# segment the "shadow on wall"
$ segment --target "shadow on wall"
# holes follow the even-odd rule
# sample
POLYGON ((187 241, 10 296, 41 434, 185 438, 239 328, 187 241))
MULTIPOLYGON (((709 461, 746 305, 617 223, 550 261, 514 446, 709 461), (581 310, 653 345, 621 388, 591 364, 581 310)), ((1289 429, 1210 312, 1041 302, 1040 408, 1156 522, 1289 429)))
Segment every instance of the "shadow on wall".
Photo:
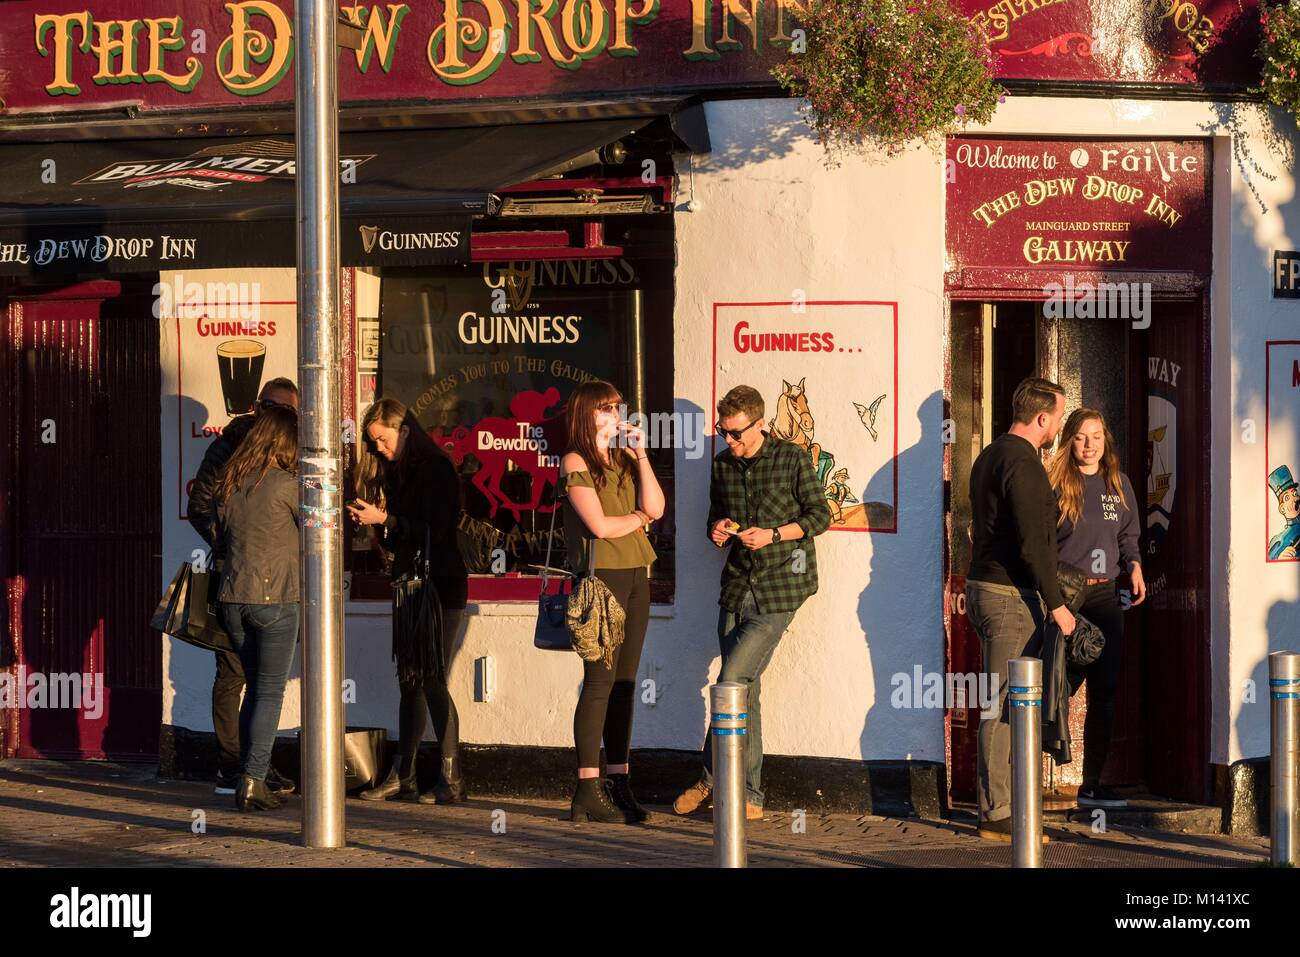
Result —
MULTIPOLYGON (((641 681, 652 676, 659 683, 655 690, 661 710, 668 701, 674 713, 667 730, 671 735, 678 726, 693 729, 688 748, 701 748, 708 725, 707 700, 711 666, 719 654, 716 634, 720 577, 725 553, 710 543, 705 535, 712 459, 717 450, 710 431, 715 420, 696 403, 676 396, 672 411, 684 421, 703 423, 700 434, 690 439, 699 442, 699 458, 676 461, 674 482, 663 490, 671 502, 676 567, 675 612, 669 628, 658 628, 653 618, 638 674, 633 734, 633 747, 648 745, 637 742, 637 725, 650 716, 641 681), (655 675, 646 674, 647 661, 663 662, 665 666, 655 675), (664 682, 681 682, 682 692, 664 682)), ((661 715, 654 736, 658 741, 666 736, 661 715)), ((674 444, 681 448, 682 438, 674 435, 674 444)))
MULTIPOLYGON (((905 674, 910 687, 915 666, 943 665, 943 630, 941 626, 932 637, 917 631, 917 608, 930 599, 936 613, 940 606, 941 590, 937 582, 919 574, 913 560, 918 539, 924 539, 924 530, 904 527, 908 516, 922 516, 922 509, 905 505, 904 496, 925 494, 926 485, 912 479, 930 474, 941 457, 933 451, 942 445, 943 395, 937 390, 924 400, 916 413, 922 428, 919 442, 898 453, 898 534, 873 534, 868 582, 858 598, 858 620, 865 635, 875 687, 873 702, 866 715, 860 738, 860 753, 864 757, 887 750, 891 736, 892 675, 905 674)), ((917 709, 902 717, 903 721, 935 722, 942 734, 943 709, 917 709)), ((940 521, 935 520, 934 548, 941 548, 940 521)), ((873 487, 882 476, 878 474, 870 480, 873 487)), ((942 750, 930 759, 942 761, 942 750)), ((893 467, 887 464, 881 472, 893 467)))

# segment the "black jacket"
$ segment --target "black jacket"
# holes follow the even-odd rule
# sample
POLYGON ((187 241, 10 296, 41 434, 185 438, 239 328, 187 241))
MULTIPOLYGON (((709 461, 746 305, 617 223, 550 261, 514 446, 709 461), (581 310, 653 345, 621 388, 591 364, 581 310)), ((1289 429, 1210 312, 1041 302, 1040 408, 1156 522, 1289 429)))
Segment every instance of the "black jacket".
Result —
POLYGON ((1056 577, 1058 508, 1053 490, 1037 451, 1026 439, 1004 432, 982 450, 971 468, 970 485, 972 556, 966 579, 1002 584, 1039 592, 1049 610, 1064 604, 1056 577))
POLYGON ((423 550, 428 529, 430 548, 430 572, 444 607, 464 607, 467 573, 457 542, 457 528, 460 511, 459 478, 450 459, 435 449, 418 451, 419 458, 410 463, 405 482, 398 481, 396 468, 385 482, 385 511, 389 514, 384 527, 384 547, 393 553, 392 574, 394 578, 413 571, 416 553, 423 550))
POLYGON ((1058 584, 1066 606, 1076 617, 1076 626, 1072 636, 1065 636, 1050 616, 1045 623, 1041 652, 1043 685, 1041 702, 1042 722, 1042 750, 1048 753, 1058 765, 1069 764, 1072 758, 1069 724, 1069 701, 1082 679, 1081 664, 1076 660, 1082 656, 1089 663, 1097 657, 1105 640, 1099 628, 1078 614, 1087 594, 1086 575, 1072 565, 1062 562, 1058 569, 1058 584))
POLYGON ((214 511, 212 497, 219 473, 232 456, 255 422, 255 415, 249 414, 232 419, 210 445, 200 465, 192 485, 187 505, 187 518, 194 529, 214 551, 214 558, 222 557, 215 551, 217 545, 216 515, 214 511))

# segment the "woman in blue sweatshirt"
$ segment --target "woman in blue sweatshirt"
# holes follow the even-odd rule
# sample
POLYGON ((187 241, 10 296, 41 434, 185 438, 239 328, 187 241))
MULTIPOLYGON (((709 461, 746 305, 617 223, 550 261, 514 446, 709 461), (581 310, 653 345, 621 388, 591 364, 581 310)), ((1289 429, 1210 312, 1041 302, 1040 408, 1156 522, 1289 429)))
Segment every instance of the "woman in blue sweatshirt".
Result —
POLYGON ((1141 604, 1147 593, 1140 565, 1138 500, 1126 475, 1120 471, 1114 440, 1100 410, 1081 407, 1069 416, 1061 433, 1062 441, 1049 464, 1049 477, 1058 501, 1058 558, 1083 570, 1088 577, 1087 595, 1079 614, 1100 628, 1106 639, 1101 657, 1086 670, 1088 694, 1084 736, 1083 780, 1077 801, 1080 807, 1122 808, 1128 805, 1124 799, 1101 785, 1101 776, 1110 743, 1114 719, 1116 694, 1122 665, 1124 627, 1117 595, 1117 579, 1122 572, 1128 572, 1132 586, 1132 605, 1141 604))

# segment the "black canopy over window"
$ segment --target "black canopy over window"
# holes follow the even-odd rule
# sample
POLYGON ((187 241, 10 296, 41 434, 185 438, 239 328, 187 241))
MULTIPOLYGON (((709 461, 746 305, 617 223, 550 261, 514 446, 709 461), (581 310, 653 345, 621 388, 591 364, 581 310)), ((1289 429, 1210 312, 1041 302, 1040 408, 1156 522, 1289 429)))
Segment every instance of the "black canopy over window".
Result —
MULTIPOLYGON (((289 266, 295 263, 296 194, 293 138, 284 136, 3 145, 0 154, 0 275, 37 276, 48 273, 106 274, 189 267, 289 266)), ((646 126, 650 118, 446 129, 347 133, 340 137, 340 248, 344 264, 368 266, 437 264, 469 261, 471 216, 494 213, 492 191, 532 179, 646 126)))

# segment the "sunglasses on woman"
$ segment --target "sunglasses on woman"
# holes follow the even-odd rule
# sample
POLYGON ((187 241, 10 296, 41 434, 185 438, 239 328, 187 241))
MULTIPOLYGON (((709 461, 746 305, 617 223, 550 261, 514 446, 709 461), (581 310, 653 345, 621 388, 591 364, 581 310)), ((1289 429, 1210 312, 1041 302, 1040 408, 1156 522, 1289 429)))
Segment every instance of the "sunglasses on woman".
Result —
POLYGON ((724 436, 729 436, 733 441, 740 442, 744 434, 755 425, 759 423, 761 419, 752 420, 752 421, 743 428, 738 430, 723 428, 721 422, 716 422, 714 427, 716 432, 720 435, 724 436))
POLYGON ((596 406, 596 410, 601 413, 610 414, 616 413, 619 407, 618 403, 607 402, 596 406))

